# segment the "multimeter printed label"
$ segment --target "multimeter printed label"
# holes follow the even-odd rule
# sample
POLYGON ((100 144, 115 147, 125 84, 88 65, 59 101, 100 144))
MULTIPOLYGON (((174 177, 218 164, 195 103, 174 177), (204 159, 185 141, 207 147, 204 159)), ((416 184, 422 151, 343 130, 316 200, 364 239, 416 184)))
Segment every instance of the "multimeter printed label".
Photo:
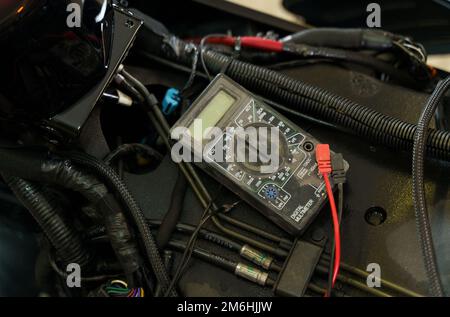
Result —
POLYGON ((279 210, 282 210, 290 199, 291 197, 292 196, 281 188, 274 184, 270 184, 266 184, 263 188, 262 187, 258 193, 258 194, 262 199, 266 200, 273 206, 279 210))
POLYGON ((290 216, 294 221, 299 222, 310 209, 314 204, 314 200, 310 199, 305 205, 299 205, 290 216))

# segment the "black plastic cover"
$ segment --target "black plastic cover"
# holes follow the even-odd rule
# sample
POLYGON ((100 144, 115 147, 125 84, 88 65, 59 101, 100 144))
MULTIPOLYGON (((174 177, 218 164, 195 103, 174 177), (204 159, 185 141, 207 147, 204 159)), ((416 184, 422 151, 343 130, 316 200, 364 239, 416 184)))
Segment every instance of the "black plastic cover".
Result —
POLYGON ((68 108, 89 91, 105 75, 108 66, 112 27, 107 24, 114 12, 108 0, 89 0, 83 1, 61 0, 30 0, 24 1, 2 0, 0 4, 0 67, 0 110, 2 114, 29 120, 48 118, 68 108), (80 25, 74 25, 71 16, 75 11, 70 9, 69 4, 80 5, 80 25))
POLYGON ((305 292, 323 251, 323 247, 299 239, 295 244, 287 260, 286 261, 275 287, 275 294, 279 296, 298 297, 303 296, 305 292))

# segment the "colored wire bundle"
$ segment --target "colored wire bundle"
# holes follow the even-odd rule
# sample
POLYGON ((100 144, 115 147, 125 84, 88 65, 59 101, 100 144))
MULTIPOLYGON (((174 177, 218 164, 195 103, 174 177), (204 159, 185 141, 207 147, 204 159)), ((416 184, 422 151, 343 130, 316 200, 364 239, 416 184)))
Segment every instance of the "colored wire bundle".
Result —
POLYGON ((128 284, 125 282, 121 280, 115 280, 111 281, 110 286, 105 287, 105 292, 112 297, 144 297, 144 289, 142 288, 128 288, 128 284))

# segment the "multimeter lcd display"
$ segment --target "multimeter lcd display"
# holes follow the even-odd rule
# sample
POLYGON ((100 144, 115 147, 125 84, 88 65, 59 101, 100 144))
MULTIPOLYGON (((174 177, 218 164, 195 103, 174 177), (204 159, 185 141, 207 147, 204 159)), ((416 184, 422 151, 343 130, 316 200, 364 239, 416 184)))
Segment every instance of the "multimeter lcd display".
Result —
POLYGON ((205 108, 200 112, 196 119, 201 120, 202 129, 201 134, 194 131, 194 123, 191 124, 189 128, 190 135, 197 141, 201 141, 204 135, 205 130, 209 128, 213 127, 221 120, 224 115, 232 106, 236 101, 236 99, 224 90, 220 90, 215 94, 207 104, 205 108))

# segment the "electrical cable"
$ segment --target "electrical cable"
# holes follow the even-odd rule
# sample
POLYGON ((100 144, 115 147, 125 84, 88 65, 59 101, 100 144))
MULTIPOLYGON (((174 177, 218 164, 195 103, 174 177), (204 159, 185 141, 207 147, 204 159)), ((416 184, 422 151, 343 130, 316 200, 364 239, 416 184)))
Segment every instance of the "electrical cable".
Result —
MULTIPOLYGON (((232 261, 221 256, 210 252, 205 250, 198 247, 194 247, 192 252, 193 256, 198 258, 204 261, 214 265, 227 271, 233 274, 244 278, 261 286, 266 286, 271 287, 275 285, 275 280, 269 277, 267 273, 259 270, 251 266, 246 265, 232 261)), ((168 245, 178 251, 185 251, 189 248, 183 242, 171 240, 168 245)))
POLYGON ((249 224, 231 217, 222 213, 217 213, 217 217, 226 222, 247 231, 264 238, 280 244, 280 247, 285 246, 289 251, 292 246, 293 242, 285 238, 283 238, 249 224))
POLYGON ((430 291, 432 295, 442 297, 444 293, 441 280, 439 273, 433 241, 431 227, 426 200, 424 178, 424 165, 426 150, 427 139, 429 138, 429 126, 437 107, 444 97, 450 86, 450 76, 444 80, 440 81, 428 100, 422 112, 415 132, 415 136, 413 150, 412 178, 413 184, 413 198, 417 229, 428 280, 430 284, 430 291))
POLYGON ((210 74, 205 62, 204 55, 206 41, 210 38, 215 37, 219 37, 228 36, 224 34, 210 34, 203 37, 200 42, 199 47, 200 60, 203 68, 208 79, 209 79, 210 82, 213 78, 210 74))
MULTIPOLYGON (((284 106, 280 104, 266 98, 260 95, 256 96, 275 108, 308 121, 340 131, 351 134, 351 130, 332 124, 326 121, 321 120, 307 115, 284 106)), ((140 52, 142 57, 147 58, 162 64, 166 66, 185 73, 189 73, 190 71, 187 67, 146 52, 140 52)), ((204 79, 209 79, 204 73, 197 71, 196 74, 204 79)))
MULTIPOLYGON (((335 251, 336 245, 336 241, 334 238, 332 241, 331 248, 331 252, 329 268, 329 275, 326 293, 327 297, 332 295, 333 281, 333 274, 334 274, 333 270, 336 250, 335 251)), ((339 182, 338 187, 338 194, 339 192, 338 201, 338 218, 339 224, 341 223, 343 211, 344 199, 344 193, 343 184, 339 182)))
POLYGON ((174 187, 172 191, 170 203, 169 207, 162 220, 158 232, 156 236, 156 242, 158 246, 161 250, 165 248, 171 237, 176 228, 178 222, 179 222, 183 208, 183 204, 186 192, 186 179, 181 171, 178 168, 178 173, 176 182, 174 187))
POLYGON ((373 29, 351 28, 335 28, 321 27, 319 28, 315 28, 305 29, 289 35, 288 35, 279 41, 286 43, 290 42, 306 44, 314 46, 350 49, 356 50, 357 49, 375 50, 382 51, 392 47, 392 41, 397 37, 393 34, 382 30, 373 29))
MULTIPOLYGON (((206 229, 202 229, 198 231, 198 236, 208 242, 213 243, 220 247, 225 248, 237 254, 241 257, 267 270, 270 270, 276 272, 281 272, 282 267, 276 263, 272 257, 258 250, 252 248, 248 245, 236 242, 218 233, 210 231, 206 229)), ((86 231, 85 237, 93 241, 103 240, 108 241, 104 228, 97 226, 86 231)), ((191 235, 195 232, 196 228, 195 226, 183 223, 176 223, 176 230, 182 234, 191 235)), ((162 221, 158 220, 147 220, 148 224, 151 228, 160 228, 162 221)))
MULTIPOLYGON (((334 286, 339 272, 340 258, 341 254, 340 229, 339 218, 333 192, 331 185, 330 179, 330 175, 332 171, 331 156, 330 148, 328 144, 318 144, 316 147, 316 161, 318 165, 318 169, 320 174, 322 174, 325 184, 326 192, 329 200, 332 218, 334 235, 335 247, 335 254, 333 272, 332 283, 332 287, 334 286)), ((331 295, 328 292, 327 295, 331 295)))
POLYGON ((308 285, 308 289, 314 292, 323 296, 326 295, 327 291, 316 284, 310 282, 308 285))
MULTIPOLYGON (((401 286, 397 284, 390 281, 384 279, 380 279, 381 286, 389 289, 404 295, 412 297, 423 297, 423 295, 401 286)), ((345 263, 341 261, 340 267, 347 272, 356 275, 366 280, 369 275, 369 273, 365 271, 345 263)), ((326 254, 323 254, 321 259, 319 263, 324 266, 329 266, 331 257, 326 254)))
POLYGON ((226 234, 236 239, 246 243, 261 250, 272 254, 280 258, 285 258, 288 256, 288 252, 282 249, 274 247, 265 243, 259 241, 251 238, 240 233, 230 229, 223 225, 216 216, 212 216, 211 219, 216 227, 221 231, 226 234))
MULTIPOLYGON (((369 293, 376 296, 383 297, 390 297, 391 295, 379 290, 370 288, 363 283, 354 279, 341 275, 338 276, 338 280, 348 285, 369 293)), ((314 284, 310 283, 308 286, 308 288, 323 295, 326 294, 326 290, 321 288, 314 284)), ((320 265, 317 267, 317 271, 328 276, 328 271, 324 265, 320 265)), ((210 252, 206 251, 204 252, 209 255, 210 258, 211 256, 210 252)), ((199 255, 194 252, 194 256, 199 255)), ((208 262, 208 258, 204 261, 208 262)))
MULTIPOLYGON (((218 233, 210 231, 205 229, 201 229, 198 233, 199 237, 205 240, 213 243, 217 245, 228 249, 238 254, 243 258, 250 261, 259 266, 265 269, 280 272, 283 268, 277 264, 272 257, 258 250, 252 248, 248 245, 239 243, 232 240, 218 233)), ((186 224, 179 223, 175 225, 178 232, 186 234, 191 234, 195 231, 196 227, 186 224)), ((148 220, 149 225, 156 227, 161 226, 161 221, 148 220)))
MULTIPOLYGON (((377 59, 369 55, 354 51, 322 46, 312 46, 304 43, 284 42, 252 36, 245 36, 235 37, 227 35, 209 35, 202 38, 199 46, 203 52, 205 43, 212 44, 217 44, 229 46, 237 46, 248 47, 264 51, 277 53, 284 52, 296 55, 302 58, 322 58, 357 64, 373 69, 381 73, 386 74, 399 81, 413 86, 417 85, 410 75, 397 69, 393 66, 383 61, 377 59)), ((211 77, 207 69, 203 58, 203 66, 209 78, 211 77)), ((201 57, 204 55, 201 52, 201 57)))
MULTIPOLYGON (((170 131, 170 127, 160 109, 156 97, 150 93, 144 85, 130 74, 124 70, 121 72, 126 79, 124 82, 138 90, 138 94, 134 97, 145 101, 147 107, 146 111, 149 118, 170 152, 171 146, 169 141, 170 131)), ((203 206, 207 206, 211 200, 211 197, 206 188, 191 164, 182 161, 178 165, 203 206)))
POLYGON ((211 44, 217 44, 229 46, 238 46, 251 48, 269 52, 284 52, 284 43, 280 41, 265 38, 254 36, 241 36, 235 37, 227 35, 209 35, 201 39, 206 43, 211 44))
POLYGON ((194 232, 192 234, 186 245, 186 248, 183 253, 181 260, 165 293, 165 298, 172 289, 173 289, 178 282, 186 267, 192 255, 193 250, 195 246, 196 240, 197 242, 198 233, 206 222, 211 218, 212 214, 210 211, 212 203, 212 199, 210 204, 206 207, 194 232))
MULTIPOLYGON (((208 251, 195 247, 193 252, 193 256, 198 258, 204 261, 225 269, 235 274, 236 262, 230 261, 219 255, 214 254, 208 251)), ((378 297, 391 297, 391 295, 379 290, 371 288, 367 286, 361 282, 343 275, 339 275, 338 279, 343 283, 361 290, 378 297)), ((326 290, 317 285, 313 283, 309 283, 307 288, 312 291, 324 295, 326 294, 326 290)), ((169 246, 182 251, 186 249, 186 245, 182 242, 170 240, 169 246)), ((327 269, 323 266, 319 265, 317 268, 317 272, 328 275, 327 269)), ((268 280, 267 286, 272 286, 272 281, 268 280)))
POLYGON ((121 280, 114 280, 112 281, 111 281, 109 286, 104 287, 104 289, 109 296, 113 297, 144 297, 144 289, 142 288, 129 288, 127 283, 121 280))
MULTIPOLYGON (((333 94, 323 89, 309 85, 274 71, 244 62, 234 60, 223 54, 209 50, 202 50, 201 57, 206 67, 215 74, 224 69, 224 65, 228 65, 225 73, 236 81, 254 92, 263 94, 284 104, 297 108, 301 108, 301 112, 319 119, 324 122, 335 123, 357 135, 365 137, 383 145, 402 151, 412 149, 416 126, 393 117, 387 116, 347 99, 333 94)), ((450 137, 447 131, 432 130, 427 141, 427 151, 431 156, 448 160, 450 156, 450 137)), ((186 63, 184 56, 179 56, 179 61, 186 63)), ((170 67, 176 67, 177 64, 173 63, 170 67)))
MULTIPOLYGON (((337 279, 338 280, 345 284, 349 285, 366 292, 375 296, 382 297, 392 297, 390 294, 386 293, 375 288, 368 287, 366 284, 349 277, 345 276, 341 274, 338 274, 337 279)), ((320 265, 316 266, 316 271, 326 276, 328 276, 329 272, 327 267, 320 265)))
POLYGON ((281 110, 279 111, 285 112, 298 117, 302 119, 304 119, 313 123, 321 125, 332 129, 346 133, 351 134, 350 130, 333 124, 313 117, 304 114, 284 106, 278 103, 259 95, 255 95, 259 98, 276 109, 281 110))
MULTIPOLYGON (((110 274, 112 275, 107 275, 87 276, 86 277, 82 276, 80 278, 81 282, 85 282, 87 283, 94 282, 98 282, 113 278, 117 278, 121 274, 110 274)), ((59 268, 51 253, 49 253, 49 262, 52 268, 58 275, 64 279, 67 279, 69 275, 64 271, 59 268)))
POLYGON ((104 159, 104 161, 107 165, 111 165, 112 161, 113 161, 126 154, 134 152, 138 153, 142 152, 151 157, 161 161, 163 158, 162 154, 157 151, 151 147, 145 144, 137 143, 126 143, 128 144, 123 144, 119 146, 114 150, 109 153, 104 159))
POLYGON ((188 51, 192 56, 192 65, 190 75, 181 92, 181 95, 185 95, 184 94, 192 85, 195 79, 197 72, 197 68, 199 53, 196 45, 192 44, 191 45, 187 45, 186 48, 188 51))
MULTIPOLYGON (((228 249, 238 252, 242 249, 243 245, 215 232, 210 231, 206 229, 201 229, 199 232, 199 236, 206 240, 214 243, 218 245, 226 247, 228 249)), ((191 234, 195 231, 196 227, 195 226, 183 223, 177 223, 176 228, 178 232, 186 234, 191 234)), ((148 224, 153 227, 157 228, 161 225, 161 221, 155 220, 148 220, 148 224)))
MULTIPOLYGON (((331 128, 340 131, 351 134, 351 130, 332 124, 326 121, 321 120, 307 115, 284 106, 280 104, 266 98, 260 95, 256 96, 275 108, 287 113, 291 114, 311 122, 331 128)), ((176 70, 186 73, 190 73, 192 71, 183 65, 176 63, 152 54, 146 52, 140 51, 140 55, 145 58, 150 59, 161 64, 176 70)), ((197 70, 196 74, 204 79, 208 79, 207 75, 198 71, 197 70)))
MULTIPOLYGON (((147 59, 153 62, 155 62, 178 71, 189 74, 192 72, 192 68, 187 67, 183 65, 172 61, 153 54, 145 51, 139 50, 138 49, 137 54, 141 57, 147 59)), ((208 78, 206 74, 197 70, 196 71, 196 77, 200 77, 207 80, 208 78)))
MULTIPOLYGON (((122 159, 119 159, 117 166, 118 174, 122 180, 124 177, 124 163, 122 159)), ((122 146, 123 145, 122 138, 121 136, 117 136, 117 143, 118 147, 122 146)))
POLYGON ((334 233, 335 249, 335 253, 333 273, 332 280, 332 286, 334 286, 339 272, 340 260, 341 251, 340 248, 341 247, 340 242, 339 219, 338 213, 337 211, 333 192, 331 187, 329 175, 327 174, 323 174, 327 193, 330 204, 332 216, 334 233))
MULTIPOLYGON (((170 272, 172 267, 173 261, 173 252, 169 250, 164 250, 163 254, 164 260, 165 265, 167 270, 168 271, 170 272)), ((155 297, 160 297, 163 295, 159 284, 157 286, 156 284, 155 292, 154 290, 155 297)))
MULTIPOLYGON (((197 257, 205 261, 223 269, 233 272, 237 263, 215 254, 209 251, 207 251, 198 247, 194 247, 193 252, 194 257, 197 257)), ((180 241, 172 240, 168 242, 168 246, 175 249, 175 250, 184 252, 187 248, 187 245, 180 241)))

